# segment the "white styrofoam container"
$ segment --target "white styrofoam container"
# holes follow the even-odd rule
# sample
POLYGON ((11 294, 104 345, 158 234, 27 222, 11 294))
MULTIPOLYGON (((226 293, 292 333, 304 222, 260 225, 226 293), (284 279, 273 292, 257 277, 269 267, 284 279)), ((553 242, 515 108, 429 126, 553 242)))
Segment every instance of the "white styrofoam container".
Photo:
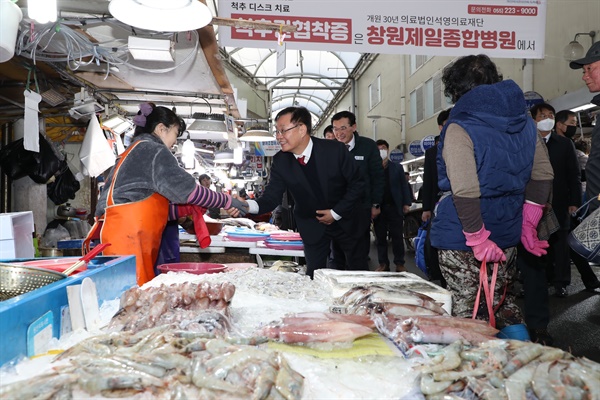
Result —
POLYGON ((34 220, 32 211, 5 213, 0 214, 0 259, 19 258, 30 258, 34 257, 35 252, 33 244, 34 220))
POLYGON ((342 296, 353 287, 367 285, 385 285, 389 287, 400 289, 410 289, 428 296, 441 304, 445 311, 451 314, 452 306, 452 297, 450 292, 443 288, 414 274, 407 272, 386 272, 364 271, 345 271, 330 269, 319 269, 314 272, 314 280, 326 283, 330 287, 332 298, 338 298, 342 296))

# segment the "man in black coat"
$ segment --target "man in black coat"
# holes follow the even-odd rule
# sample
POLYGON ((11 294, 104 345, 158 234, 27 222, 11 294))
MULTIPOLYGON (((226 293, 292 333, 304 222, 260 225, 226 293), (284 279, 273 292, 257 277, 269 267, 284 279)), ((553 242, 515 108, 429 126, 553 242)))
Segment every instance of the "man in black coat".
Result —
POLYGON ((312 277, 315 269, 326 268, 331 242, 336 243, 350 261, 360 236, 356 233, 357 215, 364 191, 364 184, 358 167, 345 147, 336 141, 311 137, 311 114, 305 107, 288 107, 278 113, 276 120, 276 138, 281 146, 281 151, 274 156, 267 185, 261 197, 255 201, 248 200, 249 213, 260 214, 273 210, 280 204, 285 190, 289 190, 295 202, 294 215, 298 229, 303 241, 308 275, 312 277))
POLYGON ((351 260, 346 257, 335 244, 332 248, 332 266, 337 269, 348 269, 369 270, 368 259, 370 247, 370 228, 371 220, 376 218, 380 212, 380 207, 383 197, 385 181, 382 162, 377 145, 372 139, 360 136, 356 131, 356 118, 354 114, 348 111, 343 111, 335 114, 331 120, 336 139, 347 147, 358 166, 365 184, 362 206, 357 212, 358 225, 355 227, 357 234, 362 235, 362 239, 357 243, 356 250, 351 260))
MULTIPOLYGON (((439 140, 439 135, 437 135, 433 146, 425 151, 423 178, 423 184, 419 191, 422 201, 422 221, 432 223, 435 206, 440 198, 440 190, 438 186, 437 161, 437 147, 439 140)), ((431 281, 440 281, 440 286, 446 288, 446 282, 440 271, 437 249, 431 246, 428 230, 425 246, 425 261, 431 281)), ((438 126, 440 133, 443 128, 450 115, 451 108, 439 112, 437 119, 438 126)))

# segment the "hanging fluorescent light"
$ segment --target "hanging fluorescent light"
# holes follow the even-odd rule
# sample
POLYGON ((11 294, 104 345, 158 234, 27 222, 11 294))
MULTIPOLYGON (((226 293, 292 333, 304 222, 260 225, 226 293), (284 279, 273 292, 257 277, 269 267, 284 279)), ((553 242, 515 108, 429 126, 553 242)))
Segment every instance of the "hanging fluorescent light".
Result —
POLYGON ((209 24, 212 20, 212 15, 208 7, 200 1, 196 0, 112 0, 109 5, 109 12, 118 20, 128 25, 135 27, 152 31, 173 32, 178 32, 195 30, 203 27, 209 24))
POLYGON ((238 165, 243 163, 243 149, 240 147, 235 147, 237 148, 233 149, 233 163, 238 165))
POLYGON ((138 60, 161 61, 174 62, 174 46, 172 41, 168 39, 156 39, 144 38, 136 36, 128 36, 128 49, 134 59, 138 60))
POLYGON ((276 140, 272 133, 265 129, 261 128, 251 128, 243 134, 239 139, 240 141, 249 142, 264 142, 276 140))
POLYGON ((588 103, 581 106, 576 107, 571 109, 570 111, 574 112, 578 112, 586 110, 591 108, 596 107, 596 105, 592 103, 588 103))
POLYGON ((114 115, 108 117, 102 121, 101 126, 110 129, 117 134, 121 134, 125 132, 133 126, 132 121, 120 115, 114 115))
POLYGON ((223 151, 217 152, 214 157, 214 163, 217 164, 219 163, 223 164, 228 163, 233 163, 234 161, 234 155, 233 151, 229 150, 225 150, 223 151))
POLYGON ((57 0, 27 0, 28 16, 36 21, 41 24, 45 24, 51 22, 55 22, 57 19, 57 0))
POLYGON ((189 137, 183 142, 181 150, 182 155, 181 159, 185 169, 193 169, 195 165, 195 146, 193 142, 189 137))
POLYGON ((199 140, 206 140, 219 142, 223 142, 227 141, 228 137, 227 129, 224 120, 206 119, 202 119, 195 119, 188 127, 188 131, 192 139, 199 140))

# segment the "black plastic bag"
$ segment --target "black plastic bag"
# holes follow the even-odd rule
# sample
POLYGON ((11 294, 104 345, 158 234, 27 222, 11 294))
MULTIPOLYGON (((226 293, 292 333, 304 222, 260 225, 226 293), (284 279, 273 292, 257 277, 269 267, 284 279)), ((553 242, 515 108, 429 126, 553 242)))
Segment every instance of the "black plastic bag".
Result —
POLYGON ((56 175, 55 180, 47 185, 47 196, 57 205, 62 204, 75 197, 76 192, 80 189, 80 185, 68 166, 66 159, 60 162, 61 167, 58 174, 56 175))
POLYGON ((38 161, 35 156, 35 153, 24 150, 23 139, 18 139, 4 146, 0 150, 0 167, 4 173, 12 179, 15 180, 22 178, 33 172, 37 165, 38 161))
POLYGON ((24 150, 28 153, 33 153, 38 161, 35 167, 31 173, 29 173, 29 177, 35 182, 41 184, 45 184, 49 181, 51 177, 58 173, 62 165, 62 161, 55 153, 53 145, 41 134, 39 136, 39 153, 24 150))
POLYGON ((0 149, 0 166, 5 173, 14 180, 29 176, 35 183, 44 184, 48 182, 52 176, 58 172, 61 166, 61 159, 57 156, 51 143, 41 134, 39 134, 39 152, 28 151, 24 147, 24 139, 19 139, 12 142, 0 149))

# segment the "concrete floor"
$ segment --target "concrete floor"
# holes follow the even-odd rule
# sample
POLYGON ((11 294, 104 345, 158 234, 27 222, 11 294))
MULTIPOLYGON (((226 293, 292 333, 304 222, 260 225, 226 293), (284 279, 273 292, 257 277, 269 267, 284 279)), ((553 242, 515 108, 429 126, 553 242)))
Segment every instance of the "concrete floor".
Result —
MULTIPOLYGON (((558 298, 554 296, 554 289, 549 286, 549 303, 551 319, 548 330, 554 340, 554 346, 580 357, 584 357, 600 363, 600 295, 584 291, 584 287, 576 268, 572 264, 572 283, 568 288, 569 296, 565 298, 558 298)), ((414 252, 409 250, 405 255, 406 262, 405 266, 409 272, 414 273, 425 278, 423 274, 415 264, 414 252)), ((377 251, 373 240, 371 247, 370 258, 370 267, 373 271, 378 265, 377 258, 377 251)), ((591 267, 600 279, 600 265, 591 267)), ((388 246, 389 259, 393 260, 391 246, 388 246)), ((518 300, 522 307, 522 299, 518 300)))

